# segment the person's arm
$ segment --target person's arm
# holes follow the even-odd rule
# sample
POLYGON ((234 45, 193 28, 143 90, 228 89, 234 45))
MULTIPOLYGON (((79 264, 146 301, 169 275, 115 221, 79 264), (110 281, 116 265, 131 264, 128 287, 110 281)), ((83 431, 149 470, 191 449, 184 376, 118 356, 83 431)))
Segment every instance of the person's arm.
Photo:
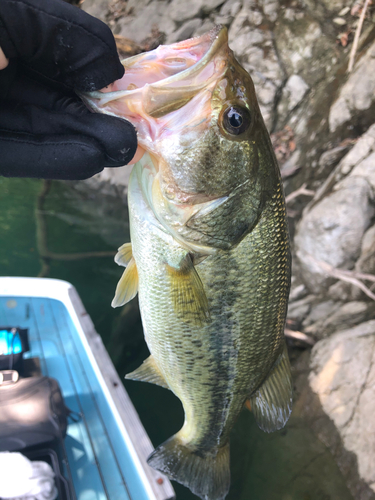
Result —
POLYGON ((0 48, 0 116, 0 175, 60 179, 81 179, 89 177, 107 167, 114 167, 127 164, 135 154, 137 146, 136 131, 129 122, 110 116, 91 113, 74 92, 96 90, 106 86, 123 75, 124 70, 119 60, 113 36, 109 28, 105 24, 61 0, 0 0, 0 48))

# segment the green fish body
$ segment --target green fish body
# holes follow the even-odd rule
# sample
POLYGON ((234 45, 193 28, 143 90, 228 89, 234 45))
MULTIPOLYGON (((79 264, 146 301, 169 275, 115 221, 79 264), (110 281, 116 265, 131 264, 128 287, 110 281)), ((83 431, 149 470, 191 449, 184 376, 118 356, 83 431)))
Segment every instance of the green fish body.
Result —
MULTIPOLYGON (((271 432, 284 426, 291 412, 292 388, 289 361, 285 345, 284 330, 290 279, 290 252, 283 191, 279 172, 270 141, 260 113, 250 77, 238 64, 227 45, 226 29, 217 30, 201 37, 165 48, 158 61, 178 60, 175 53, 178 48, 188 62, 192 52, 198 60, 186 65, 187 69, 157 81, 156 88, 143 90, 139 102, 144 106, 141 113, 133 94, 133 101, 127 101, 127 91, 116 90, 99 109, 138 121, 139 140, 148 152, 134 167, 130 179, 128 196, 132 244, 124 244, 115 258, 118 264, 127 266, 117 288, 113 306, 122 305, 138 293, 145 338, 151 354, 145 362, 126 378, 151 382, 172 390, 184 405, 185 421, 180 431, 152 453, 148 461, 150 465, 190 488, 192 492, 206 500, 225 499, 230 483, 229 458, 229 436, 236 419, 248 398, 257 423, 264 431, 271 432), (147 101, 146 93, 155 96, 147 101)), ((135 64, 133 81, 144 66, 150 71, 141 55, 131 59, 130 68, 135 64)))

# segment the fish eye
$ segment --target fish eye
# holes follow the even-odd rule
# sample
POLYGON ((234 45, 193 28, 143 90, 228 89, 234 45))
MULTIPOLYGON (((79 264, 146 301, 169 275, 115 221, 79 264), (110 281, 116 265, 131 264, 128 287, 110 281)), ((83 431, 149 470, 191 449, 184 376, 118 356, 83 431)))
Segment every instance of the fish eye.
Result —
POLYGON ((223 116, 222 123, 224 128, 229 134, 234 135, 239 135, 245 132, 249 127, 251 123, 251 117, 249 112, 247 108, 238 106, 230 106, 224 111, 223 116))

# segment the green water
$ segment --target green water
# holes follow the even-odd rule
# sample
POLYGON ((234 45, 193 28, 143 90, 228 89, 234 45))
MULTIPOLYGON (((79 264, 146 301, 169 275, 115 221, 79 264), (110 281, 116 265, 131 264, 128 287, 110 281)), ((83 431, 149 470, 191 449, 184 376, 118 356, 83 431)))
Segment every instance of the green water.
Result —
MULTIPOLYGON (((42 275, 67 280, 76 287, 121 376, 137 367, 148 353, 143 337, 136 299, 123 308, 113 310, 110 305, 122 269, 114 264, 112 256, 95 256, 95 252, 114 253, 117 247, 130 239, 126 206, 122 199, 93 192, 80 192, 63 183, 53 182, 45 198, 42 211, 36 219, 35 210, 45 184, 36 180, 0 178, 0 275, 29 276, 42 275), (40 259, 40 241, 43 237, 51 258, 40 259), (66 255, 78 253, 76 260, 66 260, 66 255), (37 232, 39 230, 39 251, 37 232), (43 223, 47 229, 43 233, 43 223)), ((231 441, 231 461, 232 485, 227 500, 352 500, 341 474, 326 447, 320 442, 301 418, 293 417, 282 431, 268 435, 259 430, 249 412, 244 410, 233 430, 231 441)), ((158 445, 181 427, 183 420, 181 404, 169 391, 149 384, 127 381, 126 388, 154 445, 158 445)), ((178 500, 192 500, 197 498, 185 488, 174 483, 178 500)))

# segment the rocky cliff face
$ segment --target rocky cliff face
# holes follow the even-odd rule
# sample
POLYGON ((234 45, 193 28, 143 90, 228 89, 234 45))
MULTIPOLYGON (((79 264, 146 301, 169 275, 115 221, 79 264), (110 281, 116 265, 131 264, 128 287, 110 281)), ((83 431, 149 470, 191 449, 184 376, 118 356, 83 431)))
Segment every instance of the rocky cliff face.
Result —
MULTIPOLYGON (((353 71, 347 72, 348 60, 364 2, 351 0, 113 0, 84 0, 83 9, 109 23, 115 33, 141 44, 156 35, 167 44, 205 32, 218 23, 228 26, 230 45, 239 60, 252 76, 265 120, 270 131, 285 183, 294 253, 293 280, 287 328, 301 331, 316 343, 311 353, 307 378, 296 408, 300 407, 307 390, 318 405, 307 405, 312 425, 330 448, 343 472, 354 498, 364 500, 375 499, 375 224, 375 7, 368 7, 359 39, 353 71), (324 418, 333 426, 342 446, 322 432, 318 423, 324 418), (343 460, 346 452, 355 457, 354 461, 343 460)), ((126 190, 128 171, 108 170, 89 183, 109 182, 126 190)))

